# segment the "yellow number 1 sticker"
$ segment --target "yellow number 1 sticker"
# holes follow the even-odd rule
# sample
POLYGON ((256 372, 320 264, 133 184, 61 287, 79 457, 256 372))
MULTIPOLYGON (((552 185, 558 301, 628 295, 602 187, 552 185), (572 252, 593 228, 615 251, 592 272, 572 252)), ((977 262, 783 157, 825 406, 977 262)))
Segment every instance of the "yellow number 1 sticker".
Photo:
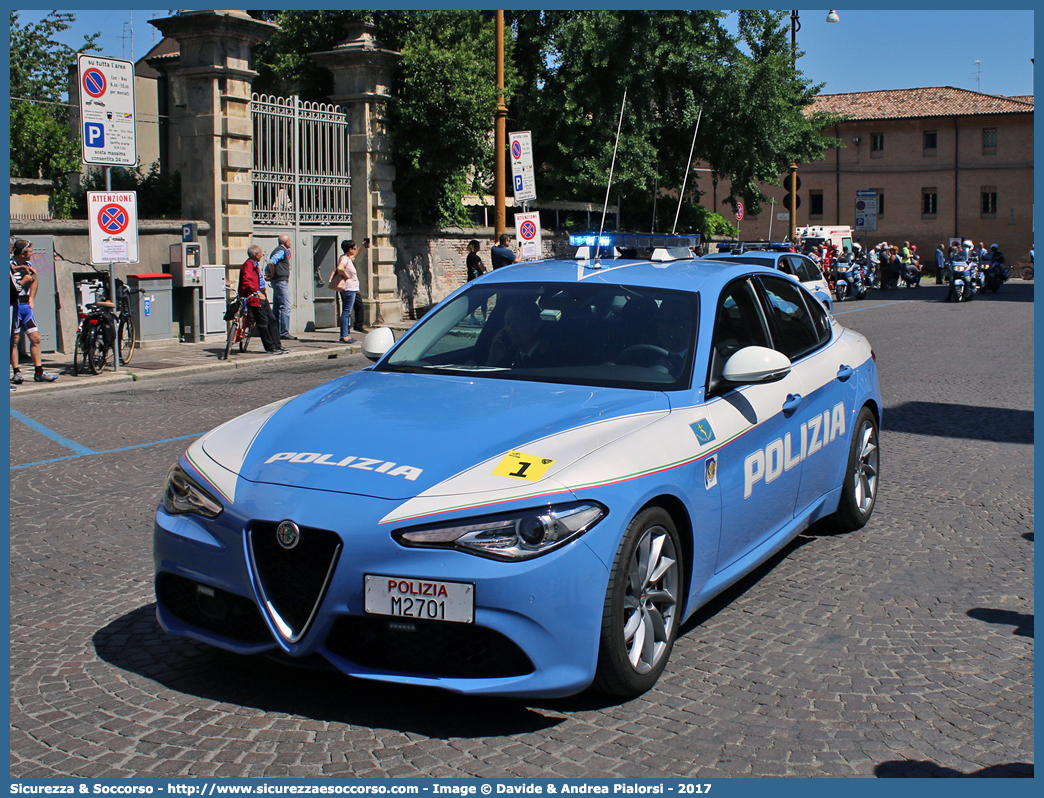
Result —
POLYGON ((516 451, 510 451, 502 460, 493 471, 494 475, 534 481, 538 481, 556 460, 542 458, 516 451))

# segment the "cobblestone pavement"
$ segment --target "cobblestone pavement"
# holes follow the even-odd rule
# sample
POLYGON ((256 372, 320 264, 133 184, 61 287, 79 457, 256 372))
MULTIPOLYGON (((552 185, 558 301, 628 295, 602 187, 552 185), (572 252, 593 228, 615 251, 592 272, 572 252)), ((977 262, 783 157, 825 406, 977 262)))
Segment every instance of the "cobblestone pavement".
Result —
POLYGON ((840 321, 869 335, 880 365, 886 406, 882 435, 882 492, 871 524, 856 533, 838 536, 812 527, 780 556, 703 609, 686 626, 660 684, 641 698, 618 703, 593 695, 541 702, 464 698, 432 690, 385 685, 228 654, 162 633, 154 618, 150 537, 153 511, 167 469, 193 436, 250 407, 302 390, 366 362, 360 357, 258 365, 253 368, 12 397, 12 409, 98 454, 68 458, 72 450, 11 419, 11 774, 15 777, 220 776, 452 777, 855 776, 1025 776, 1033 774, 1033 285, 1012 281, 998 294, 958 306, 941 303, 942 288, 893 291, 836 307, 840 321))

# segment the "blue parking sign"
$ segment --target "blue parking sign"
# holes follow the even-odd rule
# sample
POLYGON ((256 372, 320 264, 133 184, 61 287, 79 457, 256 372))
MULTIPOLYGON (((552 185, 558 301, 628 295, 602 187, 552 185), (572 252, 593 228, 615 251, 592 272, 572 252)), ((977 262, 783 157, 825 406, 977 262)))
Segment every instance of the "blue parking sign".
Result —
POLYGON ((84 140, 85 146, 95 148, 104 148, 105 144, 104 125, 96 123, 85 123, 84 128, 84 140))

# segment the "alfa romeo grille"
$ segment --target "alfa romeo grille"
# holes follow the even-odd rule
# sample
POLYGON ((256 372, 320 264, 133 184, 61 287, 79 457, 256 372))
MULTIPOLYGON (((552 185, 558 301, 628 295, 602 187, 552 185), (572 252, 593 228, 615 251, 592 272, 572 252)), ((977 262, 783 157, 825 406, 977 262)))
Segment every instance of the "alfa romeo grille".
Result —
POLYGON ((259 588, 262 609, 286 642, 297 642, 307 632, 324 597, 335 569, 342 546, 341 538, 334 532, 308 527, 301 527, 299 538, 290 549, 279 542, 276 523, 258 522, 248 530, 248 547, 255 580, 259 588))

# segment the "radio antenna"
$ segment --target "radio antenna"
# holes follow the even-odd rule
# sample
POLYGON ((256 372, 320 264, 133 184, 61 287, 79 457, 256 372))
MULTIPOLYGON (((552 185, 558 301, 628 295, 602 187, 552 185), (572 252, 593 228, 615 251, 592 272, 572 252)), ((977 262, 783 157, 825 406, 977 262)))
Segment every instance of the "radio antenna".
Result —
POLYGON ((622 120, 625 108, 627 91, 625 86, 621 107, 616 138, 607 187, 606 197, 604 202, 598 238, 596 242, 596 261, 599 260, 602 235, 604 229, 604 225, 611 188, 611 184, 622 125, 622 120))
POLYGON ((684 196, 688 175, 690 171, 696 138, 702 114, 702 107, 700 107, 697 118, 692 143, 686 168, 683 178, 683 182, 673 227, 671 232, 672 236, 676 233, 676 229, 684 196))

